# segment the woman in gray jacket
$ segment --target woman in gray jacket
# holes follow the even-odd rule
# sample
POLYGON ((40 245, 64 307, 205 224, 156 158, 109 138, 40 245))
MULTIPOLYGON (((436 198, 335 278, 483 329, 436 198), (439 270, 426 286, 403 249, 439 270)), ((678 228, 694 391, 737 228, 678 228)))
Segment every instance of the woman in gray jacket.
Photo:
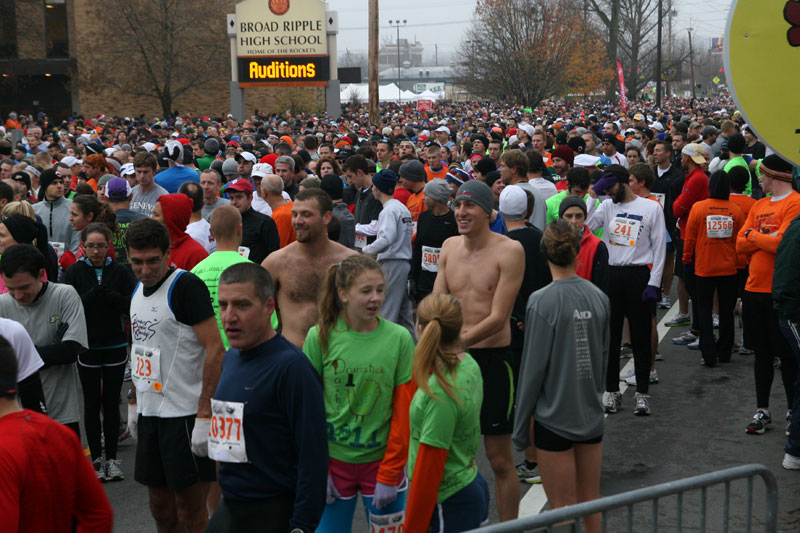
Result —
MULTIPOLYGON (((593 284, 576 275, 575 264, 579 239, 570 224, 562 220, 557 220, 546 227, 540 244, 547 257, 553 282, 530 295, 526 311, 525 338, 520 371, 513 441, 516 448, 522 450, 530 445, 529 424, 533 416, 533 443, 536 449, 542 482, 551 507, 556 508, 594 499, 599 496, 604 422, 604 411, 602 403, 609 349, 609 303, 605 294, 593 284)), ((584 518, 585 531, 590 532, 600 531, 600 514, 584 518)))

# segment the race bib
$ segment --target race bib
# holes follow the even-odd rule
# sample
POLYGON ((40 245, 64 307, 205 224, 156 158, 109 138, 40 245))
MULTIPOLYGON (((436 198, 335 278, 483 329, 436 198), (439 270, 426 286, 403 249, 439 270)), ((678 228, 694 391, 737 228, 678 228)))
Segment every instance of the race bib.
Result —
POLYGON ((731 238, 733 234, 734 224, 733 218, 729 216, 719 215, 710 215, 706 217, 706 230, 707 238, 712 239, 716 239, 731 238))
POLYGON ((405 510, 396 513, 381 515, 370 514, 370 533, 401 533, 404 531, 403 526, 405 518, 405 510))
POLYGON ((208 444, 208 457, 217 461, 235 463, 248 463, 244 434, 243 416, 244 402, 229 402, 211 399, 212 416, 208 444))
POLYGON ((665 194, 663 193, 659 193, 651 192, 652 197, 653 196, 663 209, 664 209, 665 201, 665 194))
POLYGON ((615 217, 610 225, 609 240, 611 244, 622 246, 634 246, 638 239, 639 232, 641 225, 641 221, 633 219, 619 217, 615 217))
POLYGON ((56 252, 59 259, 61 258, 61 257, 65 251, 65 243, 61 242, 59 242, 51 241, 50 244, 56 252))
POLYGON ((425 246, 421 246, 422 251, 421 268, 426 271, 433 272, 438 272, 438 260, 441 252, 441 248, 437 248, 425 246))
POLYGON ((159 393, 163 391, 163 386, 160 380, 160 350, 138 344, 133 344, 131 352, 131 378, 138 392, 154 392, 159 393))
POLYGON ((238 250, 239 255, 240 255, 246 259, 249 259, 250 248, 245 246, 239 246, 237 252, 238 250))
POLYGON ((365 235, 356 233, 355 238, 355 247, 358 249, 363 249, 367 244, 367 239, 365 235))

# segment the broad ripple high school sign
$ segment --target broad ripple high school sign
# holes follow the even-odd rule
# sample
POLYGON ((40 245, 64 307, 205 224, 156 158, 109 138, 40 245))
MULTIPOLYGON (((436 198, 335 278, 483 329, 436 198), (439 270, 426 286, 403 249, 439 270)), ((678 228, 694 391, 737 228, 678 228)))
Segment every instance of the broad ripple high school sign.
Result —
POLYGON ((330 76, 326 29, 326 11, 324 2, 320 0, 246 0, 236 5, 236 14, 238 77, 240 87, 280 86, 326 86, 330 76))

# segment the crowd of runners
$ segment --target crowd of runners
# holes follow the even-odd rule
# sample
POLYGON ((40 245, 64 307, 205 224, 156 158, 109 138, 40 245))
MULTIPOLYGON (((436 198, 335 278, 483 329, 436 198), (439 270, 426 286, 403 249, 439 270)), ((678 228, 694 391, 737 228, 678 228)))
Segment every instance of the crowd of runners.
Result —
MULTIPOLYGON (((131 478, 148 488, 151 514, 158 531, 265 532, 351 532, 359 494, 373 531, 452 532, 477 528, 489 518, 490 489, 475 465, 481 439, 495 480, 493 491, 500 521, 517 518, 521 483, 541 483, 553 509, 599 497, 604 416, 624 411, 620 383, 634 387, 632 414, 649 417, 651 387, 659 382, 656 313, 677 293, 678 314, 667 326, 691 326, 671 342, 697 350, 709 374, 737 353, 753 359, 755 390, 741 392, 756 414, 742 425, 743 434, 762 435, 773 423, 787 434, 783 468, 800 470, 800 268, 800 199, 797 168, 763 144, 726 95, 711 99, 632 103, 629 111, 598 102, 550 102, 533 109, 489 103, 438 104, 428 112, 387 104, 378 125, 370 124, 364 109, 344 109, 343 118, 256 114, 240 123, 233 117, 71 117, 57 124, 45 116, 8 116, 0 130, 0 496, 0 531, 110 531, 114 513, 100 484, 131 478), (122 465, 116 456, 119 441, 136 439, 135 465, 122 465), (787 410, 769 403, 776 368, 781 374, 787 410), (633 357, 633 371, 620 373, 620 360, 633 357), (513 450, 524 451, 524 461, 514 465, 513 450)), ((586 531, 600 531, 599 517, 585 518, 586 531)))

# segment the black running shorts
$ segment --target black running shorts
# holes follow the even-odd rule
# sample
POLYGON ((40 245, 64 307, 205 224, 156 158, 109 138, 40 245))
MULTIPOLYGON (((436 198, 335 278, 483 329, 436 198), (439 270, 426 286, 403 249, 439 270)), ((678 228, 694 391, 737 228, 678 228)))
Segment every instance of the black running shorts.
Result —
POLYGON ((138 424, 138 442, 136 451, 134 479, 143 485, 157 487, 165 486, 169 489, 175 491, 184 489, 198 482, 210 482, 216 480, 216 469, 215 462, 206 457, 198 457, 191 452, 191 435, 195 421, 195 415, 173 418, 147 417, 139 415, 138 424))
POLYGON ((510 346, 500 348, 474 348, 467 350, 480 367, 483 380, 483 401, 480 414, 481 434, 486 435, 503 435, 512 433, 515 394, 513 356, 510 346))
POLYGON ((591 439, 580 441, 573 441, 557 434, 534 420, 533 432, 534 434, 534 444, 537 449, 550 452, 560 452, 570 450, 576 444, 594 444, 602 442, 602 435, 591 439))

